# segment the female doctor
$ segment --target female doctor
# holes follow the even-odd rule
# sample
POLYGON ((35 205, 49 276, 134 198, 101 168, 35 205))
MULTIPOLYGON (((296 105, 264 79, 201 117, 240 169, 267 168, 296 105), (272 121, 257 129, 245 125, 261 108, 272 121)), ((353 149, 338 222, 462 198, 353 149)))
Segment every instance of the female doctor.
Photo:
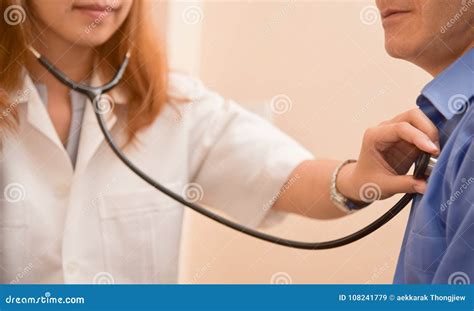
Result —
POLYGON ((0 207, 0 273, 2 283, 80 283, 105 282, 128 283, 171 283, 176 281, 183 207, 149 186, 121 163, 105 142, 95 119, 93 108, 84 97, 61 84, 36 61, 27 47, 32 46, 75 81, 98 85, 111 79, 127 51, 131 51, 131 60, 121 84, 109 94, 112 101, 106 116, 109 129, 135 164, 151 176, 176 192, 198 194, 190 199, 215 207, 247 226, 258 226, 270 211, 283 211, 320 219, 338 218, 346 214, 347 206, 366 206, 360 192, 366 184, 377 184, 380 200, 402 192, 423 192, 426 183, 405 175, 420 150, 434 154, 438 153, 436 129, 424 115, 416 110, 409 111, 366 131, 358 161, 349 163, 333 160, 314 160, 312 155, 292 139, 268 123, 204 87, 200 82, 168 70, 163 49, 154 38, 147 1, 107 0, 0 0, 2 19, 0 26, 1 148, 0 177, 3 195, 0 207), (336 171, 335 190, 331 192, 332 175, 336 171), (345 202, 335 200, 335 194, 345 202))

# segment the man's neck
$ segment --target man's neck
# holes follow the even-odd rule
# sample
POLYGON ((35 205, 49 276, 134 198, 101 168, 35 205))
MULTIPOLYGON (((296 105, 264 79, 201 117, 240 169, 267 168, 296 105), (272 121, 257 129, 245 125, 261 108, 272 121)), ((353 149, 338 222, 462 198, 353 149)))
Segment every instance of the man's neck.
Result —
POLYGON ((424 66, 424 65, 420 64, 420 67, 424 68, 424 69, 434 77, 436 77, 454 62, 471 49, 474 48, 474 42, 466 48, 462 50, 458 53, 449 53, 450 57, 443 58, 442 61, 438 61, 433 62, 434 59, 432 58, 429 63, 424 66))

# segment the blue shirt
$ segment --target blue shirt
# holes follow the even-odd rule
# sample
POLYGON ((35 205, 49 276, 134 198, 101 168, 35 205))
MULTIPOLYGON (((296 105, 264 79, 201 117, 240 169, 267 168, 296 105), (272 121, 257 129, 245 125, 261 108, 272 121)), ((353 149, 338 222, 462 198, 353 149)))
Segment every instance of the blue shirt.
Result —
POLYGON ((474 93, 474 49, 471 49, 426 86, 417 100, 417 105, 436 125, 440 133, 441 154, 428 182, 428 189, 423 196, 417 195, 413 203, 399 258, 394 283, 440 283, 459 284, 474 283, 474 111, 473 107, 474 93))

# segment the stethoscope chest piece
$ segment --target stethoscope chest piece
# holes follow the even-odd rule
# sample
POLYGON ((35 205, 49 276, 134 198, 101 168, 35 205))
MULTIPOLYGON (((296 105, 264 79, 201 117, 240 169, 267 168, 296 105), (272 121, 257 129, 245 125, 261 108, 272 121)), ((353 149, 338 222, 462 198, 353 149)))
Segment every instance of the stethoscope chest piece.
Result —
POLYGON ((434 157, 427 153, 422 153, 417 159, 415 163, 414 177, 418 179, 427 179, 431 174, 433 170, 433 169, 437 162, 437 158, 434 157))

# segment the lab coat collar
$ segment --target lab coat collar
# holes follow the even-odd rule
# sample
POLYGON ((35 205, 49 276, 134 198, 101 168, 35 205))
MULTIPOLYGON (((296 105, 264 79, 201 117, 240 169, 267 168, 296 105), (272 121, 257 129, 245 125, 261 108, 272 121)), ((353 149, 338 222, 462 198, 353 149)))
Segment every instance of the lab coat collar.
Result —
MULTIPOLYGON (((22 89, 9 95, 15 105, 26 105, 26 121, 56 145, 67 157, 67 153, 52 123, 47 110, 30 76, 25 69, 24 74, 24 81, 22 89)), ((101 131, 96 119, 93 106, 89 100, 87 102, 82 123, 81 137, 79 143, 79 148, 75 170, 78 171, 83 170, 93 156, 104 139, 101 131)), ((118 105, 124 105, 126 102, 126 94, 117 88, 108 93, 113 99, 114 108, 104 116, 108 128, 112 129, 117 120, 117 115, 116 111, 118 105)), ((94 74, 91 80, 91 85, 100 85, 103 83, 98 75, 94 74)))
POLYGON ((52 141, 56 146, 61 146, 62 144, 49 117, 48 113, 36 88, 32 80, 28 74, 25 74, 24 82, 22 89, 16 92, 16 94, 10 94, 11 101, 16 105, 27 105, 26 110, 26 121, 29 123, 41 133, 52 141))
POLYGON ((418 100, 419 106, 426 99, 448 120, 465 111, 469 102, 474 97, 474 48, 472 48, 446 69, 433 80, 423 88, 422 93, 418 100))

